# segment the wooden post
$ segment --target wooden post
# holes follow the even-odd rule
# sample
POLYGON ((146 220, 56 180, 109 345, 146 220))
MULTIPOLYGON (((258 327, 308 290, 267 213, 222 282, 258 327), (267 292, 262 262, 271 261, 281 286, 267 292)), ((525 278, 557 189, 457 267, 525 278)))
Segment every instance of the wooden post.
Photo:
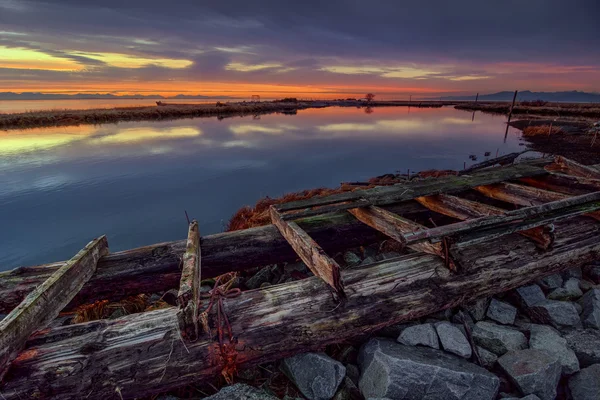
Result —
POLYGON ((515 106, 516 98, 517 98, 518 90, 515 90, 512 102, 509 113, 508 118, 508 123, 510 122, 514 106, 515 106))
POLYGON ((279 230, 282 235, 306 265, 314 274, 322 279, 333 289, 338 301, 344 301, 346 297, 340 275, 340 268, 338 264, 326 254, 320 246, 303 230, 294 222, 285 222, 274 206, 270 206, 270 214, 272 222, 279 230))
POLYGON ((0 323, 0 382, 10 364, 24 347, 27 340, 34 332, 44 329, 50 321, 56 318, 64 307, 68 304, 95 272, 99 258, 108 253, 108 244, 105 236, 101 236, 91 242, 32 292, 13 310, 0 323))
POLYGON ((183 265, 177 301, 179 307, 177 315, 180 328, 183 336, 187 339, 192 340, 196 340, 199 334, 198 315, 201 300, 200 295, 201 269, 201 252, 199 230, 197 221, 193 220, 189 226, 188 236, 186 246, 186 251, 183 257, 183 265))
POLYGON ((477 92, 475 102, 476 104, 478 101, 479 92, 478 94, 477 92))

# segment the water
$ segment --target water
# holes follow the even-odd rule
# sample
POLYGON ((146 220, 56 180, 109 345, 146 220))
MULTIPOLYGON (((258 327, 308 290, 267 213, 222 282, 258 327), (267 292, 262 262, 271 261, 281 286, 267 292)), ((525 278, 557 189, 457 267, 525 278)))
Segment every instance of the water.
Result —
POLYGON ((184 211, 198 220, 202 235, 221 232, 229 219, 241 206, 252 204, 265 195, 275 197, 288 192, 323 186, 336 187, 343 181, 358 181, 382 174, 430 169, 462 169, 464 164, 471 165, 470 154, 476 154, 481 162, 487 150, 493 156, 521 150, 518 131, 511 129, 504 144, 505 118, 481 114, 472 114, 447 107, 440 109, 375 108, 370 115, 356 108, 335 108, 304 110, 294 116, 276 115, 223 119, 192 119, 161 122, 140 122, 112 125, 53 128, 0 132, 0 270, 68 259, 94 237, 107 233, 111 252, 155 243, 186 238, 187 226, 184 211))

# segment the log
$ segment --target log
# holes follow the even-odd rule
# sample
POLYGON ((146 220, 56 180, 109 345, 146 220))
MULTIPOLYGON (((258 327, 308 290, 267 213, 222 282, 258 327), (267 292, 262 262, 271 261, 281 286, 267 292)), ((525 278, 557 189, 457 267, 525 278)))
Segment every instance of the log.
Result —
MULTIPOLYGON (((179 283, 181 267, 181 255, 185 250, 185 240, 152 245, 104 256, 98 263, 97 273, 83 288, 67 308, 104 299, 115 301, 136 294, 162 291, 177 287, 179 283)), ((298 257, 273 225, 206 236, 201 239, 203 259, 203 273, 205 277, 214 277, 230 271, 239 271, 272 263, 291 262, 298 257)), ((295 222, 330 254, 383 239, 382 235, 345 212, 302 219, 295 222)), ((441 178, 412 182, 402 186, 415 197, 445 192, 457 193, 475 186, 497 183, 509 179, 548 174, 542 167, 549 161, 541 160, 524 163, 463 177, 441 178)), ((6 272, 0 272, 0 312, 8 312, 65 262, 29 267, 22 267, 6 272)), ((413 201, 383 206, 402 216, 421 213, 424 209, 413 201)), ((376 188, 375 195, 385 188, 376 188)), ((385 199, 385 192, 381 194, 385 199)))
MULTIPOLYGON (((460 220, 466 220, 495 215, 502 215, 507 211, 502 209, 477 202, 449 195, 441 194, 441 195, 416 198, 418 202, 431 210, 460 220)), ((546 250, 551 246, 554 240, 554 236, 544 227, 538 227, 519 232, 522 235, 534 241, 541 249, 546 250)))
MULTIPOLYGON (((153 293, 178 287, 181 275, 182 257, 186 247, 186 240, 162 243, 126 251, 113 253, 100 259, 96 273, 67 307, 69 309, 81 304, 91 303, 104 299, 116 301, 129 296, 144 293, 153 293)), ((202 272, 204 278, 211 278, 230 271, 240 271, 273 263, 294 262, 299 258, 274 225, 269 225, 250 229, 205 236, 201 238, 202 258, 202 272)), ((330 254, 361 245, 373 243, 385 239, 384 235, 353 218, 350 214, 343 212, 304 219, 295 222, 304 230, 330 254)), ((30 267, 21 267, 11 271, 0 272, 0 313, 7 313, 65 262, 30 267)), ((390 210, 404 216, 418 216, 428 211, 414 201, 390 206, 390 210)))
POLYGON ((282 235, 314 275, 320 278, 329 285, 335 294, 337 299, 341 301, 346 299, 346 297, 340 275, 340 267, 333 259, 329 257, 319 245, 303 230, 294 222, 285 222, 274 206, 271 206, 269 210, 272 222, 279 230, 282 235))
POLYGON ((600 180, 591 178, 587 178, 562 174, 553 172, 547 175, 535 177, 527 177, 519 178, 519 181, 536 188, 553 191, 570 195, 579 195, 600 190, 600 180))
MULTIPOLYGON (((327 208, 328 212, 345 209, 376 205, 380 206, 397 202, 406 201, 419 197, 444 193, 453 194, 477 186, 501 182, 507 180, 544 175, 549 173, 539 166, 541 162, 548 165, 549 161, 536 161, 532 164, 523 163, 507 167, 477 172, 471 175, 457 176, 447 176, 429 180, 415 181, 405 184, 375 187, 370 189, 360 190, 302 200, 281 204, 276 207, 279 212, 285 212, 314 207, 319 207, 341 203, 327 208)), ((303 218, 324 212, 321 208, 316 208, 293 213, 293 218, 303 218)))
POLYGON ((569 175, 574 175, 586 178, 600 179, 600 172, 591 166, 587 166, 579 163, 575 161, 558 155, 555 159, 555 163, 547 166, 546 168, 550 170, 563 171, 569 175))
POLYGON ((468 168, 459 171, 459 175, 467 174, 487 168, 492 167, 497 164, 502 165, 512 164, 517 157, 531 150, 526 150, 524 151, 511 153, 498 157, 475 164, 468 168))
MULTIPOLYGON (((403 244, 407 243, 403 234, 416 231, 429 229, 427 227, 399 216, 395 214, 376 206, 369 206, 369 207, 350 209, 349 212, 360 221, 403 244)), ((408 246, 412 250, 419 252, 436 255, 446 260, 447 257, 441 243, 419 242, 408 246)), ((448 260, 451 264, 449 266, 452 270, 456 270, 455 265, 448 260)))
POLYGON ((189 226, 188 237, 186 245, 186 251, 183 257, 183 266, 177 300, 178 308, 177 317, 182 334, 187 339, 197 338, 198 334, 198 316, 200 304, 201 268, 201 259, 200 238, 197 220, 193 220, 189 226))
POLYGON ((495 215, 472 219, 423 231, 418 231, 406 234, 405 238, 408 245, 414 243, 427 240, 432 241, 440 241, 445 237, 458 237, 458 241, 464 246, 502 236, 507 234, 548 224, 553 222, 596 211, 600 208, 600 191, 588 194, 569 198, 536 206, 519 209, 506 212, 502 215, 495 215))
MULTIPOLYGON (((421 317, 434 312, 519 287, 547 275, 590 262, 600 255, 600 227, 589 219, 560 222, 561 233, 551 251, 539 253, 534 246, 517 235, 508 235, 502 241, 477 245, 463 249, 457 255, 466 268, 462 274, 450 274, 438 257, 419 253, 374 264, 364 268, 342 271, 348 297, 348 301, 337 308, 323 281, 315 277, 280 285, 244 292, 238 297, 224 300, 224 307, 238 341, 236 359, 240 368, 246 368, 303 352, 322 350, 324 346, 373 332, 385 326, 421 317)), ((125 317, 115 320, 105 320, 52 329, 37 335, 29 341, 27 350, 19 356, 0 390, 6 399, 35 398, 72 399, 76 398, 103 399, 117 397, 116 391, 125 399, 138 398, 218 376, 223 364, 219 356, 218 343, 208 337, 186 345, 180 339, 174 307, 125 317)))
POLYGON ((13 310, 0 322, 0 382, 5 374, 10 364, 22 349, 30 335, 37 331, 45 328, 61 311, 72 299, 95 272, 97 263, 100 257, 108 253, 107 237, 103 236, 90 242, 76 255, 55 272, 41 285, 32 292, 13 310))

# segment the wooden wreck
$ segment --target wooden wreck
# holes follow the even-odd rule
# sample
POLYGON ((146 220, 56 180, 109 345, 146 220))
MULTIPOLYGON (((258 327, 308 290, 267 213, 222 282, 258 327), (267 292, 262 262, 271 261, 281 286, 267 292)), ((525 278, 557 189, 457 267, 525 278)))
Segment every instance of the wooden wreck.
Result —
POLYGON ((138 398, 220 375, 230 378, 234 371, 370 333, 381 328, 521 286, 538 278, 600 258, 600 170, 559 157, 527 161, 495 168, 475 169, 440 178, 419 180, 288 203, 270 208, 273 225, 200 237, 198 223, 191 222, 186 241, 165 243, 108 255, 105 238, 99 238, 68 262, 21 268, 0 274, 0 312, 10 312, 0 323, 0 343, 9 350, 0 353, 1 398, 114 399, 138 398), (178 306, 116 318, 62 326, 48 325, 64 305, 68 311, 77 305, 179 287, 178 306), (243 292, 231 288, 223 274, 269 264, 292 261, 301 258, 315 276, 301 280, 243 292), (400 257, 342 270, 330 254, 356 246, 391 237, 406 249, 400 257), (220 276, 209 299, 200 297, 200 278, 220 276), (60 303, 47 302, 47 294, 61 287, 60 303))

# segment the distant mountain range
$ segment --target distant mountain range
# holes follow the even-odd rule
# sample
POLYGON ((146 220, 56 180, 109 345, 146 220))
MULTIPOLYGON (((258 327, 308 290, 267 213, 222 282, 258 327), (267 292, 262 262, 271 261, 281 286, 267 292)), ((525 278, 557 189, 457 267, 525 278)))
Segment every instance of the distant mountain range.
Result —
POLYGON ((72 99, 76 100, 89 99, 102 99, 106 100, 117 99, 232 99, 232 97, 226 96, 187 95, 179 94, 175 96, 169 97, 158 95, 143 95, 139 94, 127 95, 102 94, 98 93, 56 94, 33 92, 25 92, 21 93, 7 92, 0 92, 0 100, 67 100, 72 99))
MULTIPOLYGON (((541 100, 553 102, 600 102, 600 93, 591 93, 576 91, 552 92, 542 92, 520 91, 517 96, 517 101, 530 101, 541 100)), ((511 101, 515 92, 507 91, 490 94, 479 94, 479 101, 511 101)), ((475 101, 475 95, 471 95, 469 96, 452 96, 442 97, 441 100, 452 101, 475 101)))

